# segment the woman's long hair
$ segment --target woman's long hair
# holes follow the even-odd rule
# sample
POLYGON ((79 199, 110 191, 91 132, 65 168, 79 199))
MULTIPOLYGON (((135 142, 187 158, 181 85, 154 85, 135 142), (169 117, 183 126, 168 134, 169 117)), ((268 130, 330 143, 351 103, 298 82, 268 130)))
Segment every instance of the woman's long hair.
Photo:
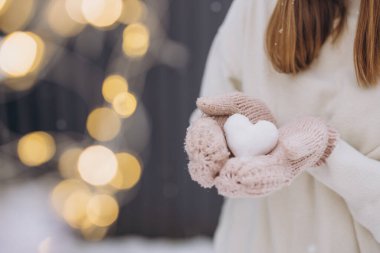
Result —
MULTIPOLYGON (((308 68, 316 57, 318 57, 322 46, 330 35, 334 41, 336 41, 346 25, 348 4, 346 0, 279 0, 272 15, 267 29, 266 42, 267 53, 275 69, 280 72, 295 74, 308 68)), ((356 74, 359 85, 366 87, 370 87, 376 85, 380 80, 380 0, 361 0, 360 10, 354 47, 354 59, 356 74)))

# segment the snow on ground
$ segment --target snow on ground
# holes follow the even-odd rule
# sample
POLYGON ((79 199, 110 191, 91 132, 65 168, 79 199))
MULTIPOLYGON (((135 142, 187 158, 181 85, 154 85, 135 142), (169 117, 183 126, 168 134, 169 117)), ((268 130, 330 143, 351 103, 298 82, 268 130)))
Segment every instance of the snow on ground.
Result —
MULTIPOLYGON (((69 252, 72 253, 116 253, 120 252, 135 253, 195 253, 193 252, 202 253, 211 253, 212 251, 211 243, 208 240, 199 238, 186 241, 172 241, 164 239, 159 240, 149 240, 137 237, 134 238, 103 241, 99 243, 84 243, 74 244, 66 248, 50 252, 65 253, 69 252)), ((52 245, 51 250, 55 247, 52 245)), ((53 245, 53 239, 51 244, 53 245)))
POLYGON ((49 193, 53 182, 48 179, 37 179, 39 180, 18 183, 11 186, 0 186, 0 253, 29 253, 33 252, 42 253, 145 253, 188 253, 192 252, 203 253, 212 253, 212 245, 210 240, 205 238, 196 238, 188 240, 180 240, 160 239, 150 240, 139 237, 126 236, 125 238, 109 239, 94 243, 86 242, 75 237, 72 233, 54 213, 50 207, 49 198, 49 193))

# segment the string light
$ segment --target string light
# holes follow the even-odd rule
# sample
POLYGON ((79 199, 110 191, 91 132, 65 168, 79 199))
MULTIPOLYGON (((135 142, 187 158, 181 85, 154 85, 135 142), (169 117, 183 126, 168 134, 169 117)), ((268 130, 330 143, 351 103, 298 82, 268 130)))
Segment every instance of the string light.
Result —
POLYGON ((81 228, 81 233, 86 240, 91 241, 97 241, 101 240, 106 236, 108 229, 108 227, 100 227, 93 225, 83 228, 81 228))
POLYGON ((21 78, 9 78, 4 80, 3 83, 5 85, 15 91, 24 91, 29 89, 34 86, 36 79, 36 75, 30 74, 25 77, 21 78))
POLYGON ((80 228, 85 221, 86 221, 87 213, 86 214, 87 204, 88 204, 91 197, 91 196, 90 192, 83 189, 82 189, 72 192, 65 201, 63 207, 63 217, 65 220, 71 227, 76 228, 80 228))
POLYGON ((82 152, 79 158, 78 163, 78 167, 81 178, 88 183, 97 186, 105 185, 109 183, 115 175, 117 170, 117 160, 113 152, 109 149, 103 146, 99 145, 95 145, 87 148, 82 152))
POLYGON ((93 110, 88 116, 86 126, 89 133, 93 138, 99 141, 107 141, 111 140, 116 137, 119 132, 121 127, 121 123, 119 118, 117 114, 110 108, 103 107, 99 108, 93 110))
POLYGON ((82 11, 83 15, 87 22, 96 27, 103 28, 109 27, 113 25, 120 18, 122 9, 122 0, 83 0, 82 5, 82 11))
POLYGON ((112 196, 104 194, 100 194, 92 197, 89 201, 87 205, 87 216, 91 223, 97 226, 101 227, 105 227, 110 225, 117 219, 119 211, 119 207, 117 202, 112 196))
MULTIPOLYGON (((67 10, 66 6, 67 1, 63 0, 55 0, 50 2, 47 8, 46 16, 50 29, 58 35, 64 37, 68 37, 76 35, 81 32, 84 27, 83 23, 78 22, 71 17, 67 10)), ((74 9, 70 3, 70 10, 74 9)), ((78 1, 80 0, 75 0, 78 1)))
POLYGON ((124 0, 124 3, 122 13, 119 20, 123 23, 128 24, 135 23, 141 20, 142 20, 143 17, 146 11, 146 7, 145 7, 144 3, 138 0, 124 0))
POLYGON ((79 176, 79 174, 77 166, 78 160, 80 155, 83 150, 82 148, 75 147, 67 149, 63 152, 59 159, 58 164, 58 168, 60 173, 62 177, 67 178, 74 178, 79 176))
POLYGON ((17 148, 18 155, 21 162, 28 166, 38 166, 48 161, 52 158, 55 153, 55 142, 53 138, 48 134, 44 132, 34 132, 24 136, 19 140, 17 148))
POLYGON ((115 176, 112 180, 110 184, 111 185, 116 188, 120 190, 123 190, 132 188, 137 184, 140 179, 142 170, 141 165, 138 159, 134 156, 128 153, 117 153, 116 157, 118 161, 118 170, 115 176))
POLYGON ((44 47, 42 40, 38 36, 33 33, 29 32, 15 32, 6 36, 2 42, 0 46, 0 69, 7 75, 11 77, 22 77, 37 70, 40 64, 43 55, 44 47))
POLYGON ((27 1, 23 0, 7 0, 5 5, 3 7, 3 11, 4 11, 0 17, 0 29, 5 33, 9 33, 20 30, 24 29, 31 19, 34 13, 36 5, 36 0, 30 0, 27 1))
POLYGON ((149 43, 150 37, 148 28, 144 25, 140 23, 129 24, 124 30, 123 33, 123 50, 125 54, 129 57, 135 58, 136 57, 140 57, 144 56, 147 52, 149 47, 149 43))
POLYGON ((83 0, 66 0, 65 3, 65 8, 70 18, 76 22, 83 24, 86 24, 86 20, 83 15, 82 8, 83 0))
POLYGON ((123 92, 127 92, 128 90, 128 85, 127 80, 123 77, 119 75, 110 75, 104 80, 102 88, 102 93, 104 98, 107 102, 112 103, 112 102, 117 95, 123 92))
POLYGON ((77 191, 88 191, 88 187, 81 181, 77 179, 66 179, 57 184, 54 188, 51 194, 51 201, 53 206, 55 210, 58 214, 63 215, 64 204, 69 196, 73 193, 77 191))
POLYGON ((121 117, 126 118, 131 116, 135 111, 137 107, 137 102, 136 97, 132 94, 128 92, 124 92, 119 94, 114 98, 112 105, 116 113, 118 113, 121 117))
MULTIPOLYGON (((60 216, 72 227, 79 230, 87 240, 100 240, 106 236, 109 226, 115 222, 119 214, 119 204, 112 194, 120 190, 124 190, 134 188, 141 178, 142 166, 137 157, 128 153, 119 153, 115 155, 112 150, 101 145, 94 145, 84 149, 77 147, 68 148, 61 155, 58 162, 58 168, 61 175, 65 179, 55 186, 51 194, 52 205, 60 216)), ((147 11, 145 4, 138 0, 49 0, 43 13, 47 26, 37 18, 32 27, 41 34, 47 27, 58 36, 67 37, 78 35, 87 24, 103 29, 112 28, 118 21, 127 25, 123 32, 122 50, 127 57, 134 58, 143 57, 148 51, 150 44, 150 31, 142 22, 147 11)), ((21 32, 31 19, 35 11, 36 0, 0 0, 0 28, 4 34, 9 34, 0 42, 0 71, 8 77, 5 81, 35 82, 38 78, 37 73, 41 66, 44 55, 59 48, 63 43, 56 47, 51 43, 57 40, 56 36, 50 37, 47 49, 41 38, 32 32, 21 32)), ((120 118, 130 117, 136 111, 138 104, 136 96, 128 91, 128 82, 122 75, 110 75, 103 81, 102 94, 105 100, 111 104, 112 108, 103 107, 94 109, 88 116, 86 123, 88 134, 97 141, 111 141, 119 134, 122 122, 120 118)), ((56 145, 53 137, 47 133, 39 131, 28 134, 19 139, 17 146, 17 153, 21 162, 28 166, 34 167, 44 164, 52 159, 56 151, 56 145)), ((40 244, 39 251, 44 252, 50 250, 50 237, 40 244)), ((25 90, 25 86, 16 90, 25 90)))

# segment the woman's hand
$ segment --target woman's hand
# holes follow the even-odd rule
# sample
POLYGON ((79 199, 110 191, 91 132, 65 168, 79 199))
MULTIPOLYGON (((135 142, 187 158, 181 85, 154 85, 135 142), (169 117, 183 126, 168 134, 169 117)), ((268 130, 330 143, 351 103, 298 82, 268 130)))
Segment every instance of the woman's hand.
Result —
POLYGON ((252 99, 241 93, 235 93, 230 95, 211 98, 200 98, 197 102, 198 108, 204 113, 202 117, 194 122, 188 129, 185 142, 185 148, 189 158, 189 171, 192 178, 204 187, 209 188, 215 185, 221 195, 229 197, 257 197, 267 195, 289 184, 301 173, 308 168, 323 164, 334 148, 336 140, 336 132, 321 120, 317 118, 310 117, 299 119, 284 126, 279 129, 280 136, 278 144, 272 152, 267 155, 252 157, 233 157, 228 148, 223 129, 224 123, 228 117, 236 113, 242 114, 249 118, 253 124, 262 119, 275 123, 273 116, 265 104, 257 100, 252 99))
POLYGON ((197 106, 203 113, 202 117, 191 124, 187 131, 185 142, 185 149, 189 158, 189 163, 188 165, 190 174, 193 180, 197 181, 202 187, 209 188, 214 186, 215 180, 224 165, 231 156, 224 135, 223 126, 228 117, 236 113, 239 113, 249 118, 253 124, 260 120, 266 120, 275 123, 274 118, 269 110, 263 102, 251 98, 241 93, 237 92, 227 95, 209 98, 201 98, 197 100, 197 106))
POLYGON ((317 118, 307 117, 292 122, 279 129, 280 133, 280 138, 277 146, 270 154, 254 157, 237 157, 229 159, 220 171, 219 175, 215 180, 215 185, 221 195, 229 197, 258 197, 267 195, 288 185, 300 174, 307 168, 314 167, 323 164, 334 148, 337 139, 337 135, 335 131, 321 120, 317 118))

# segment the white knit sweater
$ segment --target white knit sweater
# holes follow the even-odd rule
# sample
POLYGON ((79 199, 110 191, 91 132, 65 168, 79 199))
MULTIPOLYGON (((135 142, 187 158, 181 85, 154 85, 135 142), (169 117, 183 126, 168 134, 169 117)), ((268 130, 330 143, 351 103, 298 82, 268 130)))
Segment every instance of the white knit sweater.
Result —
POLYGON ((341 39, 333 44, 329 40, 323 47, 321 54, 309 70, 294 76, 278 73, 272 67, 265 53, 264 46, 265 30, 276 0, 235 0, 223 24, 217 34, 210 52, 200 95, 213 95, 230 92, 237 89, 265 101, 273 112, 280 125, 300 116, 321 116, 339 131, 341 137, 336 148, 325 166, 310 169, 294 181, 292 185, 264 198, 256 199, 226 199, 215 238, 216 253, 338 253, 373 253, 380 252, 380 84, 372 89, 359 88, 356 81, 353 60, 353 46, 356 27, 359 0, 354 0, 350 7, 347 27, 341 39))

